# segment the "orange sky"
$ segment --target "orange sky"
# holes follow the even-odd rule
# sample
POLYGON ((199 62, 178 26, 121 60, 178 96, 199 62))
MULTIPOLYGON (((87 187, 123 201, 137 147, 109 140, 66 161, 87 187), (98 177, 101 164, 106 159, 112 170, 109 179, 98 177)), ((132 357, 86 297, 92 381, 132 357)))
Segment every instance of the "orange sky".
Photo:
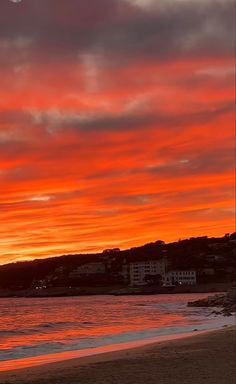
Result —
POLYGON ((96 0, 69 0, 24 0, 17 5, 5 0, 0 5, 0 263, 69 253, 98 251, 108 247, 125 248, 160 239, 167 241, 198 235, 221 235, 234 230, 234 43, 233 1, 193 0, 147 1, 133 0, 96 0))

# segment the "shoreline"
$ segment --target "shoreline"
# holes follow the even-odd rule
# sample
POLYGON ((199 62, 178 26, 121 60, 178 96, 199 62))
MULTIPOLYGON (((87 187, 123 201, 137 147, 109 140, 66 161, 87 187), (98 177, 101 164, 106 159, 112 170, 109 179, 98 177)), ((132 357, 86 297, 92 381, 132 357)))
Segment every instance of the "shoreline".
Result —
POLYGON ((232 284, 227 282, 222 283, 216 282, 214 283, 198 284, 193 286, 187 285, 189 286, 161 287, 134 287, 124 286, 115 288, 111 286, 94 288, 90 287, 82 288, 76 288, 57 287, 40 290, 26 289, 28 290, 14 291, 0 289, 0 298, 4 299, 15 298, 62 298, 94 296, 125 296, 148 295, 182 294, 197 293, 220 293, 227 292, 230 288, 232 284))
MULTIPOLYGON (((200 331, 191 335, 183 335, 177 339, 162 340, 144 345, 122 350, 110 351, 98 354, 31 367, 8 371, 0 372, 0 382, 3 384, 22 384, 26 383, 45 384, 54 383, 73 384, 79 382, 82 384, 91 384, 88 379, 84 380, 83 377, 85 372, 96 381, 90 382, 103 383, 116 383, 123 384, 145 382, 141 380, 140 375, 135 372, 133 365, 137 368, 137 360, 140 360, 140 367, 146 364, 150 365, 150 370, 145 370, 145 374, 150 376, 146 382, 156 383, 156 375, 160 374, 160 384, 169 382, 174 383, 180 383, 181 381, 168 381, 170 373, 167 368, 174 370, 177 368, 183 373, 187 359, 189 364, 198 368, 196 372, 200 373, 199 366, 200 361, 204 363, 200 367, 204 372, 211 366, 212 371, 217 371, 217 375, 212 373, 212 381, 207 381, 204 373, 203 377, 207 384, 211 383, 230 384, 234 382, 236 372, 232 370, 234 365, 235 343, 235 325, 217 330, 200 331), (106 381, 105 378, 115 374, 114 369, 116 370, 123 366, 127 367, 127 363, 129 368, 129 372, 127 372, 133 381, 126 381, 125 376, 119 381, 106 381), (95 367, 102 375, 102 381, 98 381, 100 376, 95 375, 95 367), (230 371, 225 371, 225 365, 230 365, 230 371), (222 381, 222 374, 225 373, 225 381, 222 381), (73 381, 78 379, 81 375, 81 381, 73 381), (152 361, 155 355, 155 361, 152 361)), ((191 383, 201 384, 200 380, 194 382, 194 372, 190 371, 192 376, 191 383)), ((191 382, 189 381, 184 381, 182 376, 182 382, 191 382)), ((172 377, 176 379, 176 374, 172 377)))
POLYGON ((30 369, 36 367, 40 367, 47 366, 60 363, 69 362, 75 360, 83 361, 83 359, 88 357, 92 357, 96 358, 101 355, 106 355, 112 353, 134 350, 138 348, 143 348, 165 342, 170 342, 176 340, 192 337, 198 334, 203 334, 213 332, 217 329, 204 330, 200 330, 196 329, 191 332, 185 332, 174 334, 170 334, 157 336, 153 338, 140 339, 135 341, 131 341, 118 343, 91 348, 87 348, 79 350, 74 350, 48 354, 25 358, 6 361, 1 361, 0 374, 3 372, 15 372, 19 371, 23 369, 30 369))
POLYGON ((57 363, 78 359, 82 359, 91 356, 97 357, 95 356, 111 353, 122 351, 133 350, 137 348, 148 346, 153 344, 157 344, 165 342, 169 342, 195 336, 197 334, 203 334, 213 332, 221 329, 225 327, 232 327, 234 324, 232 317, 216 317, 214 323, 212 320, 210 324, 205 323, 196 325, 197 328, 194 328, 194 324, 191 326, 187 326, 183 328, 176 329, 174 332, 167 328, 164 332, 151 337, 145 337, 137 339, 125 341, 125 340, 110 344, 104 344, 104 345, 86 348, 50 353, 40 355, 2 361, 0 365, 0 373, 3 372, 17 371, 25 369, 57 363))

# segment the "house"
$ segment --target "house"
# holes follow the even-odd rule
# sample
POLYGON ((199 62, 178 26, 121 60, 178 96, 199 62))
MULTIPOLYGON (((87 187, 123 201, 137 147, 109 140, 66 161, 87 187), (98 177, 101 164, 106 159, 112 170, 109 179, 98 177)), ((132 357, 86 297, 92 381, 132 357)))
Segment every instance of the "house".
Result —
POLYGON ((104 263, 100 262, 90 262, 92 263, 87 263, 82 265, 78 267, 70 273, 70 278, 76 278, 82 276, 92 275, 103 274, 106 272, 106 267, 104 263))
POLYGON ((148 282, 148 278, 154 277, 158 278, 160 276, 161 280, 164 280, 166 271, 166 258, 163 258, 159 260, 139 261, 130 263, 129 271, 130 277, 130 285, 133 286, 137 286, 146 285, 148 282))
POLYGON ((104 254, 119 253, 120 252, 120 248, 113 248, 111 249, 107 249, 103 250, 102 254, 103 253, 104 254))
POLYGON ((224 249, 228 247, 228 243, 224 242, 222 243, 214 243, 208 244, 208 247, 213 250, 220 250, 224 249))
POLYGON ((215 262, 224 260, 224 256, 219 254, 210 254, 206 255, 206 261, 209 262, 215 262))
POLYGON ((203 268, 202 270, 202 274, 204 275, 211 276, 215 275, 215 268, 206 267, 208 268, 203 268))
POLYGON ((196 271, 192 270, 176 270, 174 271, 170 271, 166 274, 165 279, 165 286, 172 285, 196 285, 196 271))

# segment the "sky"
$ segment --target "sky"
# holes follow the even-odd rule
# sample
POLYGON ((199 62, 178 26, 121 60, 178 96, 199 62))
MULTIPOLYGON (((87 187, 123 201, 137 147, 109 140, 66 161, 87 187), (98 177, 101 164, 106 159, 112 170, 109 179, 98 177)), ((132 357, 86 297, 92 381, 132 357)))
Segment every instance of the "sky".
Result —
POLYGON ((43 257, 82 252, 94 252, 113 247, 124 249, 160 239, 168 242, 192 236, 217 236, 234 231, 234 100, 234 47, 235 41, 234 0, 23 0, 17 4, 7 0, 0 1, 0 264, 43 257))

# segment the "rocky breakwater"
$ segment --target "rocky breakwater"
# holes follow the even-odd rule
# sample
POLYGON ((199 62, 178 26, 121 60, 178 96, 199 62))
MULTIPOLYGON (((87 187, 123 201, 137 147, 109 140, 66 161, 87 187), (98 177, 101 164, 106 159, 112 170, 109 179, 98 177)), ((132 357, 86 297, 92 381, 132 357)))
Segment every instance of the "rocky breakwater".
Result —
POLYGON ((226 316, 230 316, 236 313, 236 286, 234 286, 225 294, 217 294, 213 296, 210 296, 204 299, 197 300, 192 302, 188 302, 188 306, 195 307, 219 307, 219 310, 214 310, 213 313, 216 314, 222 314, 226 316))

